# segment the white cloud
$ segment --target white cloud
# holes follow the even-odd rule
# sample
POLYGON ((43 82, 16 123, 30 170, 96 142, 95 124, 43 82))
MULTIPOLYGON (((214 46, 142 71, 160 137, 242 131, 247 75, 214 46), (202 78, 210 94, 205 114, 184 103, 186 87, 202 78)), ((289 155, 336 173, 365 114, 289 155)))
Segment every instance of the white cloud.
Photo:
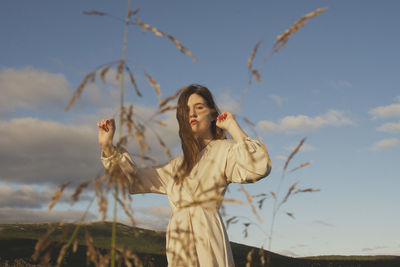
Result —
POLYGON ((386 149, 388 149, 394 147, 398 145, 399 141, 397 138, 394 138, 390 139, 384 139, 372 145, 370 149, 373 151, 380 151, 386 149))
POLYGON ((79 182, 92 178, 95 176, 100 166, 99 159, 99 151, 95 128, 91 128, 83 125, 65 125, 58 122, 33 118, 19 118, 6 121, 0 121, 0 134, 2 137, 0 140, 0 169, 2 170, 0 174, 0 180, 16 183, 30 184, 41 183, 45 182, 58 184, 67 180, 79 182))
POLYGON ((285 98, 283 98, 277 95, 273 94, 273 95, 268 96, 273 99, 277 105, 282 106, 284 101, 288 100, 285 98))
POLYGON ((241 110, 239 105, 239 101, 233 98, 233 95, 236 95, 232 93, 231 90, 226 90, 216 95, 215 101, 221 112, 228 111, 234 114, 239 114, 241 110))
MULTIPOLYGON (((53 196, 58 189, 58 188, 49 189, 40 191, 30 186, 25 185, 18 187, 20 188, 15 189, 7 185, 0 185, 0 207, 21 208, 40 208, 46 206, 48 206, 53 196)), ((69 203, 74 190, 66 188, 62 195, 57 202, 65 202, 69 203)), ((89 200, 88 194, 82 193, 79 197, 80 200, 89 200)))
MULTIPOLYGON (((97 130, 96 123, 103 116, 95 114, 85 116, 72 124, 63 124, 55 121, 32 118, 17 118, 6 121, 0 121, 0 148, 0 170, 0 181, 28 184, 37 184, 46 183, 59 184, 68 180, 77 183, 92 179, 103 168, 100 162, 100 150, 97 140, 97 130)), ((180 153, 180 142, 175 112, 168 112, 157 118, 168 126, 163 126, 153 123, 150 126, 146 125, 146 140, 151 149, 144 153, 161 163, 165 163, 168 159, 154 132, 160 136, 175 157, 180 153)), ((154 112, 154 107, 135 106, 135 113, 140 115, 144 120, 154 112)), ((135 155, 139 155, 140 148, 132 137, 128 146, 128 151, 139 161, 135 155)), ((100 114, 105 115, 106 112, 101 111, 100 114)), ((114 145, 118 139, 114 138, 114 145)))
MULTIPOLYGON (((70 223, 79 221, 85 211, 73 210, 66 210, 62 211, 54 210, 35 210, 15 208, 5 208, 1 207, 0 210, 0 222, 4 223, 27 222, 70 222, 70 223)), ((91 213, 88 213, 85 221, 96 220, 97 216, 91 213)))
POLYGON ((311 117, 305 115, 289 116, 285 117, 276 123, 269 121, 258 121, 257 127, 261 130, 265 132, 277 133, 282 132, 290 133, 301 132, 307 132, 315 130, 322 127, 333 126, 337 127, 341 126, 354 124, 352 120, 346 117, 343 111, 330 110, 324 114, 319 116, 311 117))
POLYGON ((373 117, 373 119, 392 118, 396 117, 400 117, 400 104, 393 104, 386 106, 382 106, 371 109, 369 112, 373 117))
POLYGON ((386 132, 391 133, 400 133, 400 121, 399 123, 395 123, 391 122, 393 123, 387 123, 377 128, 378 131, 386 132))
POLYGON ((67 80, 63 74, 50 73, 42 70, 35 69, 31 67, 27 67, 22 69, 5 69, 0 72, 0 86, 2 93, 0 100, 0 113, 6 113, 11 112, 18 108, 39 109, 44 111, 53 108, 65 107, 68 102, 67 102, 71 96, 68 90, 69 84, 67 80))

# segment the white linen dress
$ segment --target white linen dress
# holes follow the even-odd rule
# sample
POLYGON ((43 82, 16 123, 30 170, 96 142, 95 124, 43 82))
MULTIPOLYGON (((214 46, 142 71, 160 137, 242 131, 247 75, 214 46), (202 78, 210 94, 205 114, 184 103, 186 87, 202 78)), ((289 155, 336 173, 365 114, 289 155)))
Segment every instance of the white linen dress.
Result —
MULTIPOLYGON (((179 185, 175 183, 174 177, 181 164, 183 157, 174 158, 168 163, 159 167, 137 168, 130 156, 126 151, 120 154, 119 166, 129 182, 129 190, 131 194, 144 193, 154 193, 167 194, 172 210, 172 214, 169 221, 166 237, 166 250, 168 265, 172 267, 183 266, 199 266, 204 267, 221 266, 234 266, 232 253, 226 230, 219 212, 219 208, 227 187, 230 182, 241 183, 254 182, 268 175, 270 168, 268 155, 262 145, 256 140, 248 138, 239 142, 228 139, 211 141, 199 154, 197 161, 189 175, 179 185)), ((119 155, 115 154, 109 158, 101 157, 102 162, 107 170, 111 167, 112 159, 119 155)))

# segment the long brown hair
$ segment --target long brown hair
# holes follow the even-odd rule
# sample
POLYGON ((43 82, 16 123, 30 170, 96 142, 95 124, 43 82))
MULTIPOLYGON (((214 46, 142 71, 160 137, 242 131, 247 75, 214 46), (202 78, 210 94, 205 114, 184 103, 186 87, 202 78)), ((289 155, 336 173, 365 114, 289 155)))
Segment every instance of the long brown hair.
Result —
POLYGON ((187 104, 189 98, 192 94, 196 94, 202 97, 205 101, 207 107, 211 109, 211 115, 213 119, 211 126, 211 130, 213 139, 225 139, 226 137, 225 131, 216 126, 216 119, 220 112, 214 101, 212 94, 206 87, 196 84, 192 84, 183 89, 178 101, 176 116, 179 124, 179 135, 181 140, 181 144, 183 152, 183 161, 175 177, 176 183, 181 183, 186 176, 190 173, 195 163, 197 156, 201 150, 201 145, 198 139, 193 134, 189 121, 189 109, 187 104))

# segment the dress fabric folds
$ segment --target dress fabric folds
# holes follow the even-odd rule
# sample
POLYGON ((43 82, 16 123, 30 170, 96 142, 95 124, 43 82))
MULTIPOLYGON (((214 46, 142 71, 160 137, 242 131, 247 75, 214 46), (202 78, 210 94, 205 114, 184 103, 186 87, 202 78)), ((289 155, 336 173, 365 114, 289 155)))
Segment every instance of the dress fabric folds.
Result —
POLYGON ((176 157, 163 166, 144 168, 137 168, 127 151, 107 158, 101 157, 102 162, 107 170, 111 167, 114 158, 119 157, 118 164, 124 175, 129 181, 129 190, 131 194, 144 193, 154 193, 167 194, 172 210, 166 234, 166 252, 169 266, 197 266, 201 267, 222 266, 234 266, 233 256, 225 227, 219 212, 220 205, 229 183, 249 183, 254 182, 268 175, 270 170, 268 154, 262 144, 258 141, 247 137, 244 141, 237 142, 228 139, 211 141, 199 154, 195 165, 190 173, 181 184, 175 184, 174 177, 182 163, 183 157, 176 157))

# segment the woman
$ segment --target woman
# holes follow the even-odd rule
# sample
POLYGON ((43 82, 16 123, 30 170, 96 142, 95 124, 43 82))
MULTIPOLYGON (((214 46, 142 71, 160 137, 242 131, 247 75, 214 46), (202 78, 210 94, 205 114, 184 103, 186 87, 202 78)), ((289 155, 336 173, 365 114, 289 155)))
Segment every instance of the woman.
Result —
POLYGON ((115 122, 111 119, 98 122, 99 132, 99 143, 103 150, 101 160, 107 170, 116 162, 129 182, 129 190, 132 194, 149 192, 167 194, 172 208, 172 214, 168 225, 166 251, 169 266, 235 266, 227 234, 221 217, 218 211, 228 184, 232 182, 241 183, 254 182, 268 175, 271 169, 269 157, 264 146, 257 141, 249 138, 240 127, 231 113, 227 112, 220 113, 209 90, 205 87, 197 85, 190 85, 184 89, 179 97, 176 116, 179 124, 179 133, 181 140, 183 152, 183 156, 175 158, 163 166, 147 168, 137 168, 135 164, 127 152, 122 150, 119 156, 112 144, 113 137, 115 130, 115 122), (231 135, 234 140, 226 139, 225 130, 231 135))

